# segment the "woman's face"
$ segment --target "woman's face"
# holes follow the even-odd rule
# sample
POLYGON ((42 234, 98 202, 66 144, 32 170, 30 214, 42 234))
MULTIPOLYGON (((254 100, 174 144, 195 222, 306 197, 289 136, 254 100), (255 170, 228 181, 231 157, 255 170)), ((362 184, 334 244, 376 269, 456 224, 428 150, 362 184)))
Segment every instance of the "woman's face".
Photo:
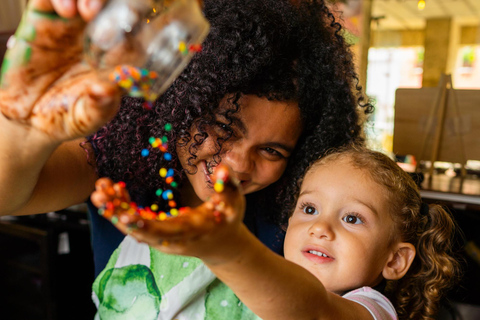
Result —
MULTIPOLYGON (((221 154, 221 161, 231 167, 234 175, 241 183, 244 194, 255 192, 267 187, 281 177, 286 167, 288 160, 302 132, 300 113, 297 102, 270 101, 265 98, 260 98, 254 95, 245 95, 239 100, 240 110, 232 115, 233 119, 232 129, 234 133, 223 146, 221 154)), ((212 162, 214 156, 217 152, 216 138, 222 135, 222 124, 229 124, 228 120, 222 115, 230 106, 224 99, 216 116, 218 126, 209 130, 209 136, 200 146, 196 154, 197 158, 190 163, 198 168, 196 170, 187 164, 189 156, 188 147, 176 147, 182 167, 195 174, 186 174, 196 196, 204 202, 213 192, 213 186, 211 178, 211 170, 207 164, 212 162)), ((195 135, 198 131, 194 128, 191 135, 195 135)))

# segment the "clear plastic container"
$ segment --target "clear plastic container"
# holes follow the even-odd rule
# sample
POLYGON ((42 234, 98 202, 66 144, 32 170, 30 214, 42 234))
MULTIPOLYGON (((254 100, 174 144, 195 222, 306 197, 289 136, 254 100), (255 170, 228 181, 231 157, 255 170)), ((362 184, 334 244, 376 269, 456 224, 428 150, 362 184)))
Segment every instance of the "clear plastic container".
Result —
POLYGON ((190 61, 193 54, 201 49, 201 43, 209 32, 209 23, 203 16, 198 0, 112 0, 87 27, 85 39, 85 59, 92 66, 99 69, 114 69, 110 75, 111 79, 127 90, 130 95, 142 97, 149 101, 153 101, 169 87, 174 80, 190 61))

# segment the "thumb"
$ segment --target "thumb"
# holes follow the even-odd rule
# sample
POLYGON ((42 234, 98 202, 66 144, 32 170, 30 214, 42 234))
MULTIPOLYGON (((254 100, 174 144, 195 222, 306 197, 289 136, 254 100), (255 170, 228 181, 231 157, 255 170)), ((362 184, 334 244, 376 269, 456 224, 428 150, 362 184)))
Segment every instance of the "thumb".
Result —
POLYGON ((95 131, 111 119, 117 113, 120 103, 120 98, 121 92, 117 86, 107 81, 99 80, 92 80, 87 83, 84 95, 80 96, 69 111, 68 121, 70 122, 69 127, 71 131, 69 134, 73 136, 82 135, 86 135, 95 131))
POLYGON ((245 209, 245 198, 239 181, 233 176, 232 171, 226 164, 221 164, 216 167, 212 176, 216 193, 212 197, 212 201, 228 216, 238 216, 243 217, 245 209))

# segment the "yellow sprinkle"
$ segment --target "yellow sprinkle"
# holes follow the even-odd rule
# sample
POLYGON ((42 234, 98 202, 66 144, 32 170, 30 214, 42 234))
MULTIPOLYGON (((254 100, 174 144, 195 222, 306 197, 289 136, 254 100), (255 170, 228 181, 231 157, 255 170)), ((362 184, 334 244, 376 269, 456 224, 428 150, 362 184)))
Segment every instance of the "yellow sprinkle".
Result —
POLYGON ((157 219, 161 221, 166 220, 167 216, 165 212, 161 212, 158 216, 157 219))
POLYGON ((151 206, 151 210, 156 212, 156 210, 157 212, 159 208, 157 204, 152 204, 151 206))
POLYGON ((223 192, 224 188, 224 185, 220 183, 215 183, 214 186, 214 190, 218 193, 219 193, 223 192))
POLYGON ((182 40, 179 44, 179 51, 182 52, 186 49, 186 45, 182 40))
POLYGON ((177 216, 178 214, 178 210, 176 209, 171 209, 170 212, 172 216, 177 216))
POLYGON ((160 176, 164 178, 165 176, 166 178, 167 173, 167 169, 165 168, 161 168, 159 172, 160 176))
POLYGON ((127 79, 119 81, 118 85, 123 88, 127 88, 127 89, 131 87, 132 87, 133 83, 131 79, 127 79))
POLYGON ((128 203, 124 202, 123 201, 120 205, 121 208, 126 210, 129 209, 130 205, 128 203))

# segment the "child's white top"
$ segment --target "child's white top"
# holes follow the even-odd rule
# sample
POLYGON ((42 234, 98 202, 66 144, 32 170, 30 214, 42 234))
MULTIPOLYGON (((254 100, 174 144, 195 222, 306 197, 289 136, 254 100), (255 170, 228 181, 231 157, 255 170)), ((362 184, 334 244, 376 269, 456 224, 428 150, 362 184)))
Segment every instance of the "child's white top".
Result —
POLYGON ((396 312, 391 302, 384 295, 370 287, 364 287, 351 291, 342 296, 349 300, 354 301, 360 304, 366 308, 371 314, 375 320, 398 320, 396 312))

